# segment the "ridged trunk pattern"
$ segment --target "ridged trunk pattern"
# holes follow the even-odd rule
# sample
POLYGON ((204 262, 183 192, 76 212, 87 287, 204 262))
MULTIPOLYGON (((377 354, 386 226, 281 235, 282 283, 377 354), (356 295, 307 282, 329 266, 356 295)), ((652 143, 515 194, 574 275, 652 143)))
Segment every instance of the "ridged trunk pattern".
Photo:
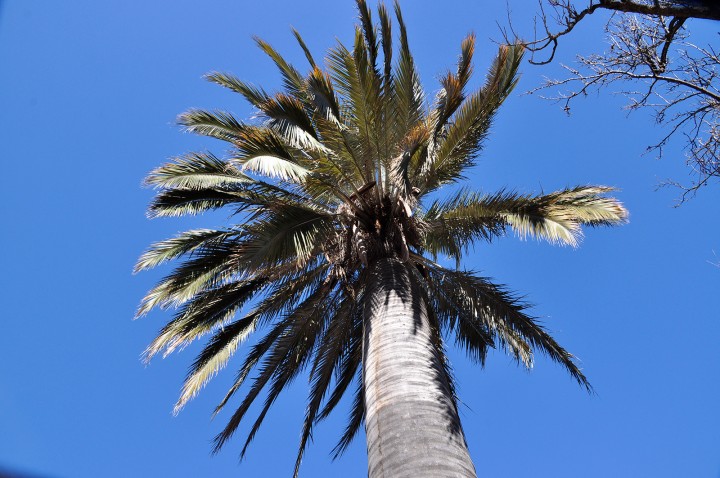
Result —
POLYGON ((365 306, 364 357, 363 379, 366 414, 365 420, 368 455, 369 478, 476 477, 446 374, 435 346, 436 341, 421 294, 413 286, 407 267, 412 267, 396 259, 383 258, 371 265, 372 275, 365 306))

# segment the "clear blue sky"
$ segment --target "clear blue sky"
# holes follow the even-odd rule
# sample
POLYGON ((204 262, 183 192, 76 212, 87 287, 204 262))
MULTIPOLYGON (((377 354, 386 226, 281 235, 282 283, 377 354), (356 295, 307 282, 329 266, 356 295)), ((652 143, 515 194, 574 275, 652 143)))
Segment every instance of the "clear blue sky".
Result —
MULTIPOLYGON (((278 402, 242 465, 238 465, 239 442, 233 440, 219 456, 210 456, 210 441, 228 416, 209 417, 234 372, 223 373, 176 418, 170 414, 186 370, 199 346, 144 367, 138 357, 168 316, 158 312, 137 322, 130 321, 141 297, 166 270, 131 276, 132 264, 147 245, 186 229, 223 223, 224 216, 148 221, 143 214, 153 192, 139 187, 144 174, 171 156, 199 148, 222 152, 223 145, 183 134, 174 124, 175 116, 190 107, 225 108, 242 118, 252 113, 238 97, 200 79, 209 70, 223 70, 275 90, 279 75, 250 40, 257 33, 300 65, 304 60, 289 31, 295 25, 318 57, 339 38, 348 42, 355 19, 353 1, 174 1, 8 0, 0 5, 0 156, 2 163, 2 332, 0 336, 0 467, 41 477, 290 476, 308 388, 302 379, 278 402)), ((473 368, 459 352, 452 355, 463 403, 461 413, 472 456, 481 475, 504 477, 720 477, 720 269, 709 262, 720 262, 719 185, 678 209, 672 208, 677 191, 654 189, 662 178, 686 179, 681 151, 671 148, 662 162, 640 154, 663 133, 646 114, 625 115, 622 99, 608 94, 578 102, 569 118, 554 104, 521 93, 560 71, 557 64, 542 68, 523 65, 523 81, 501 111, 486 150, 470 179, 474 186, 489 191, 505 186, 529 192, 589 183, 613 185, 631 212, 631 222, 622 228, 589 230, 581 249, 561 248, 509 236, 491 245, 480 245, 467 265, 527 296, 535 311, 563 345, 578 356, 598 394, 588 396, 559 367, 541 358, 529 374, 500 353, 492 354, 485 370, 473 368)), ((439 75, 454 64, 462 37, 473 29, 479 37, 475 86, 496 49, 489 39, 499 37, 495 22, 505 20, 504 1, 404 1, 411 42, 427 91, 435 92, 439 75)), ((332 463, 328 456, 346 418, 340 413, 318 428, 302 469, 304 477, 366 477, 364 436, 359 438, 344 457, 332 463)), ((561 45, 558 62, 569 61, 575 52, 602 48, 601 22, 591 19, 561 45)), ((690 26, 712 33, 718 26, 691 21, 690 26)), ((515 1, 513 6, 526 17, 527 2, 515 1)))

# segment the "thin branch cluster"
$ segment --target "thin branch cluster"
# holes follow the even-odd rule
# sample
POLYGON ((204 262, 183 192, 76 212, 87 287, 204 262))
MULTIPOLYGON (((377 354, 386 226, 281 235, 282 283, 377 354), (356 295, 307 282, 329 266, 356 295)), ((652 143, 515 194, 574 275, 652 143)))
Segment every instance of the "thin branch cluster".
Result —
POLYGON ((658 125, 666 126, 666 134, 647 149, 662 156, 664 149, 673 139, 684 142, 685 159, 691 170, 690 184, 667 180, 666 185, 674 185, 682 190, 681 203, 696 193, 699 189, 720 178, 720 56, 713 45, 702 46, 691 41, 687 23, 690 18, 720 20, 720 6, 699 0, 669 1, 647 0, 620 1, 610 0, 590 1, 585 8, 577 9, 570 0, 548 0, 551 10, 547 12, 542 3, 539 19, 545 32, 526 44, 532 53, 531 63, 546 64, 553 60, 559 38, 571 32, 582 19, 600 9, 614 11, 605 28, 608 45, 606 51, 585 56, 578 55, 576 66, 563 66, 569 74, 567 78, 549 80, 535 91, 551 88, 557 91, 551 98, 563 102, 566 111, 570 112, 570 103, 576 98, 612 86, 628 98, 627 110, 651 109, 658 125))

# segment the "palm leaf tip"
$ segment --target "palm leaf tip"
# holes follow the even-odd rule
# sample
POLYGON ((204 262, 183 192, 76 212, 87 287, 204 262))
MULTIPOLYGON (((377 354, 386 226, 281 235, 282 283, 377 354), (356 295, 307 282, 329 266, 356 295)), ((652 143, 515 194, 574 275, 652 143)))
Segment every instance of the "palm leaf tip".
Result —
POLYGON ((582 226, 611 226, 623 224, 628 221, 628 212, 619 200, 603 195, 615 189, 605 186, 578 186, 539 196, 516 196, 509 202, 506 210, 502 212, 504 218, 521 238, 530 236, 554 243, 577 247, 583 237, 582 226))

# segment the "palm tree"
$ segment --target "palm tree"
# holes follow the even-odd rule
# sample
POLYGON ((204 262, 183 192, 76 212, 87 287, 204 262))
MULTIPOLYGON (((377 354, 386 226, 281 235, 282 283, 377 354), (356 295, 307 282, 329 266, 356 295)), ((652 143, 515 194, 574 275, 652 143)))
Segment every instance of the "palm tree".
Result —
POLYGON ((265 402, 242 448, 243 456, 275 399, 302 370, 309 370, 309 396, 295 470, 295 476, 314 425, 329 415, 350 387, 355 393, 348 424, 334 452, 341 454, 363 424, 366 429, 370 477, 476 476, 459 419, 453 383, 444 349, 449 339, 483 365, 488 349, 499 345, 529 368, 537 350, 563 365, 579 384, 589 389, 589 383, 570 355, 526 312, 526 305, 502 287, 458 266, 472 241, 487 241, 513 230, 518 234, 576 246, 583 226, 615 225, 626 220, 626 211, 618 201, 604 196, 611 188, 588 185, 537 196, 505 191, 485 195, 464 188, 448 199, 428 199, 442 186, 459 181, 480 151, 496 111, 514 87, 523 49, 519 44, 501 46, 482 87, 471 94, 465 91, 471 75, 475 38, 471 34, 462 43, 456 73, 446 73, 432 106, 428 107, 416 71, 400 9, 394 5, 399 33, 394 33, 386 6, 378 5, 379 25, 375 25, 365 1, 358 0, 359 18, 352 51, 340 44, 328 52, 326 72, 320 68, 297 32, 293 32, 309 63, 309 74, 303 75, 262 39, 256 42, 280 69, 285 90, 274 95, 225 73, 210 73, 207 78, 242 95, 256 109, 262 121, 240 122, 227 112, 191 110, 178 119, 188 131, 226 141, 232 149, 224 160, 209 153, 191 153, 151 171, 145 182, 159 190, 149 209, 150 217, 187 215, 224 207, 238 222, 224 229, 197 229, 152 245, 140 258, 135 271, 152 268, 170 260, 179 260, 177 267, 144 297, 137 316, 156 308, 177 307, 177 312, 145 351, 146 361, 160 353, 166 355, 205 335, 211 336, 190 369, 174 411, 179 411, 229 361, 247 337, 261 329, 264 334, 246 353, 233 384, 215 411, 220 412, 243 387, 244 395, 214 445, 217 452, 234 433, 250 407, 265 390, 265 402), (455 269, 439 265, 438 255, 458 261, 455 269), (399 47, 394 52, 392 34, 398 34, 399 47))

